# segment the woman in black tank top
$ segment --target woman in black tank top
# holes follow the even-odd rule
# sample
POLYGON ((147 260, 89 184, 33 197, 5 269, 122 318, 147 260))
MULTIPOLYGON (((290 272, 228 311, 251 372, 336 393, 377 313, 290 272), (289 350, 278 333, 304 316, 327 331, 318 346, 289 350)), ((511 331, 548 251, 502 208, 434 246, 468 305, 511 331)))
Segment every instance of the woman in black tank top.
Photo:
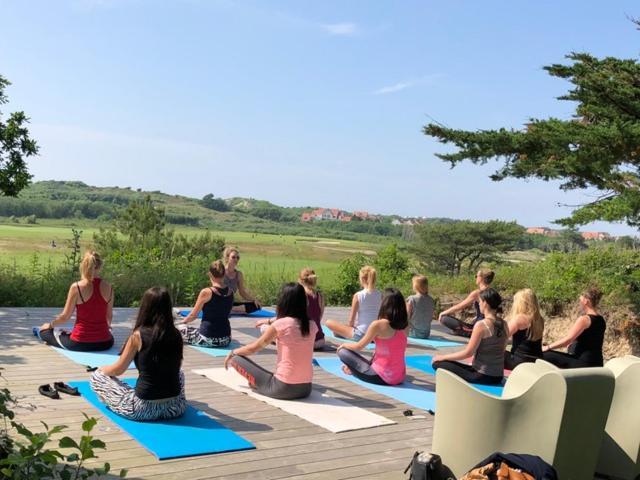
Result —
POLYGON ((596 367, 604 365, 602 351, 606 322, 597 310, 597 306, 602 296, 602 292, 596 288, 589 288, 580 297, 580 304, 584 314, 578 318, 565 337, 543 348, 543 359, 561 368, 596 367), (568 346, 568 353, 558 352, 553 349, 568 346))
POLYGON ((544 320, 541 315, 538 300, 533 290, 527 288, 519 291, 515 294, 508 323, 509 335, 513 337, 511 351, 505 352, 505 368, 511 370, 520 363, 533 362, 537 359, 542 358, 542 340, 544 328, 544 320))
POLYGON ((184 393, 184 376, 181 370, 183 348, 182 337, 173 324, 172 304, 169 292, 163 288, 155 287, 146 291, 142 299, 137 319, 132 333, 127 341, 119 358, 114 364, 95 370, 90 382, 92 388, 109 409, 122 416, 132 420, 145 421, 176 418, 180 416, 186 411, 187 405, 184 393), (132 360, 139 371, 139 376, 134 388, 115 378, 125 372, 132 360))

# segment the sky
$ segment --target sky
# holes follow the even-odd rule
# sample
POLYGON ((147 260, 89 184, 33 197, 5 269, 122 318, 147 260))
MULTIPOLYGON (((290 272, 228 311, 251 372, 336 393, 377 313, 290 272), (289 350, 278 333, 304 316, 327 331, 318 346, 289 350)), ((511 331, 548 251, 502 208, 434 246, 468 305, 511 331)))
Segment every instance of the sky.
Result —
MULTIPOLYGON (((627 17, 640 17, 638 1, 554 0, 525 1, 337 0, 310 1, 154 0, 0 0, 0 74, 12 81, 3 113, 23 109, 31 119, 30 130, 40 146, 40 155, 28 161, 34 180, 79 180, 92 185, 140 188, 200 198, 208 193, 225 198, 237 196, 264 199, 283 206, 318 206, 411 216, 514 220, 525 226, 545 226, 571 212, 567 206, 589 202, 595 192, 561 192, 555 182, 511 180, 493 183, 488 177, 500 164, 494 162, 481 167, 466 163, 452 169, 435 155, 448 149, 421 131, 432 118, 450 127, 466 129, 520 128, 531 118, 570 118, 575 105, 555 99, 569 88, 568 82, 548 76, 541 67, 562 61, 570 51, 585 51, 600 56, 638 58, 640 35, 627 17)), ((598 223, 581 229, 636 235, 637 230, 621 224, 598 223)))

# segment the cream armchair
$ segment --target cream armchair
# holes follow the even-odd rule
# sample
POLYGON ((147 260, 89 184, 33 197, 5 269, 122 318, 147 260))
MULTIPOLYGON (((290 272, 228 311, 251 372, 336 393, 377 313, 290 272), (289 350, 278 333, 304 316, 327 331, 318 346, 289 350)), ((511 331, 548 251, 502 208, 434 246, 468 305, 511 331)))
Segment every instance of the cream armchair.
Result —
POLYGON ((520 364, 512 373, 506 382, 502 397, 496 397, 477 390, 451 372, 441 369, 436 372, 436 407, 432 451, 440 455, 445 463, 458 478, 484 458, 496 451, 537 455, 554 466, 561 480, 583 480, 593 478, 614 388, 614 375, 606 368, 589 368, 561 370, 546 362, 520 364))
POLYGON ((616 479, 633 480, 640 477, 640 358, 628 355, 624 357, 612 359, 606 363, 605 367, 611 371, 615 377, 615 388, 596 471, 609 477, 616 479))

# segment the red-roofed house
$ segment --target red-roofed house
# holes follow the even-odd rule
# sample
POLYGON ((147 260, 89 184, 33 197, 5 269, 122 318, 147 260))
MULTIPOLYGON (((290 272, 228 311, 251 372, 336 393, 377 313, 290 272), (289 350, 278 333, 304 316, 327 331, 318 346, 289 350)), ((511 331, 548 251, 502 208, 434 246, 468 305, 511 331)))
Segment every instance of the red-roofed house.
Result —
POLYGON ((582 238, 586 240, 595 240, 600 241, 611 240, 611 236, 608 233, 604 232, 581 232, 582 238))

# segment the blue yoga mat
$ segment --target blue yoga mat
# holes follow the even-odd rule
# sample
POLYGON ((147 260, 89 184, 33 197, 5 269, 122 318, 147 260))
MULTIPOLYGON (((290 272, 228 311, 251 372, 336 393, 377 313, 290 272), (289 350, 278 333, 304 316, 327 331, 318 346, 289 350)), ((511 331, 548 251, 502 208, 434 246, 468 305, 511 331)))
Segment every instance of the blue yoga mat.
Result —
POLYGON ((233 340, 228 347, 222 348, 215 348, 190 345, 188 345, 192 348, 202 353, 215 357, 226 357, 230 351, 241 346, 237 341, 233 340))
MULTIPOLYGON (((432 357, 428 355, 419 355, 417 356, 407 356, 405 360, 407 366, 421 371, 429 375, 435 376, 435 370, 431 367, 432 357)), ((469 384, 477 389, 496 396, 501 396, 504 388, 504 379, 503 384, 499 386, 484 385, 476 384, 469 384)))
MULTIPOLYGON (((182 417, 172 420, 164 420, 149 422, 138 422, 126 419, 115 414, 102 403, 91 389, 88 381, 75 381, 68 384, 77 388, 84 398, 108 418, 141 444, 146 449, 155 455, 159 460, 224 452, 254 449, 254 445, 203 413, 190 406, 182 417)), ((124 379, 125 384, 135 385, 135 379, 124 379)))
MULTIPOLYGON (((99 352, 83 352, 73 351, 52 347, 56 351, 78 364, 91 367, 101 367, 113 364, 119 357, 119 349, 111 347, 111 349, 99 352)), ((135 369, 135 365, 132 361, 127 369, 135 369)))
MULTIPOLYGON (((271 310, 261 309, 256 311, 249 314, 245 314, 231 313, 231 317, 237 317, 264 318, 271 318, 275 317, 275 312, 271 310)), ((178 315, 182 317, 188 316, 192 309, 186 309, 178 311, 178 315)), ((198 318, 202 319, 202 311, 199 311, 198 318)))
MULTIPOLYGON (((439 338, 420 339, 411 337, 408 337, 408 344, 413 345, 427 346, 434 348, 440 348, 453 347, 462 345, 461 343, 439 338)), ((352 340, 335 336, 329 328, 324 325, 323 324, 322 329, 326 337, 336 342, 343 343, 347 342, 352 343, 356 343, 352 340)), ((375 348, 374 343, 371 343, 365 347, 367 350, 371 350, 375 348)))
POLYGON ((449 340, 443 338, 435 337, 431 337, 427 339, 421 339, 412 337, 408 337, 408 344, 413 345, 425 346, 435 348, 441 348, 454 347, 463 345, 462 343, 449 340))
POLYGON ((378 385, 364 382, 351 375, 346 375, 342 370, 342 363, 339 358, 331 357, 324 357, 322 358, 315 358, 314 362, 319 366, 330 373, 344 379, 396 400, 403 402, 414 407, 426 410, 435 410, 435 391, 428 390, 407 382, 394 386, 378 385))

